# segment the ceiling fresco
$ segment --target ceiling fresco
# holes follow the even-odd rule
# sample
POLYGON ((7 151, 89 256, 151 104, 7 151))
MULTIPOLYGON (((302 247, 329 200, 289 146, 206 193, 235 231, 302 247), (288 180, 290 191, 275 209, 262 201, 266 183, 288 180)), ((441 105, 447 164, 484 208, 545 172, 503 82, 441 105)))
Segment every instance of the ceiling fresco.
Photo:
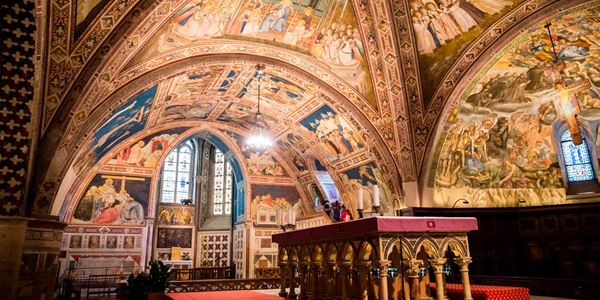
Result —
MULTIPOLYGON (((554 71, 554 56, 550 39, 543 22, 519 36, 485 67, 462 95, 459 106, 450 116, 443 128, 436 153, 437 163, 434 179, 436 205, 451 206, 460 191, 474 199, 472 206, 514 206, 518 199, 533 199, 528 205, 550 204, 564 201, 564 183, 557 154, 557 135, 553 127, 558 115, 554 102, 554 82, 559 79, 559 74, 554 71)), ((600 4, 595 2, 566 11, 551 21, 553 35, 559 59, 564 60, 564 68, 560 69, 560 74, 570 89, 574 89, 581 111, 579 120, 587 124, 586 133, 588 139, 598 141, 596 137, 600 123, 600 4)))
POLYGON ((367 63, 365 57, 365 50, 352 5, 349 0, 337 1, 311 0, 286 0, 264 1, 254 0, 208 1, 191 1, 180 10, 130 63, 131 66, 157 54, 195 44, 207 43, 211 39, 240 39, 252 42, 270 43, 312 56, 328 66, 336 75, 341 77, 369 99, 371 104, 376 107, 367 63))
MULTIPOLYGON (((49 155, 42 159, 42 170, 35 183, 38 212, 44 211, 56 194, 72 158, 77 164, 76 171, 89 170, 99 157, 110 153, 112 166, 150 168, 167 138, 160 142, 145 140, 143 145, 130 142, 125 153, 112 153, 116 146, 134 135, 183 122, 206 125, 216 130, 234 126, 242 137, 252 129, 257 94, 256 63, 267 64, 265 79, 261 82, 261 107, 277 146, 275 158, 287 161, 283 174, 309 182, 312 176, 306 163, 317 158, 338 174, 333 179, 342 185, 340 174, 363 166, 362 176, 380 174, 377 185, 390 187, 388 209, 403 205, 402 183, 414 184, 414 198, 420 197, 420 176, 429 171, 423 166, 424 157, 433 157, 436 172, 429 182, 441 198, 452 196, 451 189, 460 188, 481 196, 484 189, 502 193, 508 188, 553 193, 545 198, 557 199, 563 190, 556 163, 556 151, 547 143, 547 123, 553 118, 553 108, 537 106, 546 91, 542 80, 537 90, 529 85, 536 72, 544 73, 544 50, 522 50, 525 36, 534 37, 535 29, 512 42, 502 37, 522 31, 521 22, 557 2, 557 12, 573 4, 550 0, 415 0, 399 1, 377 0, 242 0, 220 1, 193 0, 175 1, 50 0, 47 4, 48 18, 46 60, 40 151, 49 155), (451 93, 462 91, 470 75, 489 60, 493 60, 468 89, 451 121, 437 122, 451 93), (479 157, 480 148, 465 145, 450 147, 444 141, 455 136, 477 140, 486 142, 485 156, 479 157), (545 152, 536 154, 526 149, 512 150, 513 158, 504 160, 517 139, 539 142, 545 152), (129 109, 126 101, 157 86, 153 100, 146 98, 129 109), (511 44, 496 57, 485 56, 483 51, 494 44, 511 44), (437 144, 430 142, 437 126, 445 132, 437 144), (540 124, 537 133, 522 130, 527 122, 540 124), (511 137, 503 141, 491 141, 494 130, 511 137), (93 160, 81 154, 88 146, 94 148, 93 160), (549 109, 539 122, 535 118, 542 109, 549 109), (514 175, 524 168, 522 179, 514 175), (511 58, 504 57, 519 48, 511 58), (507 161, 518 161, 509 167, 507 161)), ((556 29, 557 41, 579 48, 561 53, 568 62, 564 74, 573 77, 576 72, 585 73, 593 87, 597 50, 594 30, 575 28, 597 22, 590 17, 582 24, 560 23, 556 29)), ((591 116, 591 136, 597 132, 592 114, 599 106, 592 86, 579 94, 584 117, 591 116)), ((352 171, 343 186, 361 179, 352 171)), ((260 170, 256 173, 282 174, 277 170, 260 170)), ((497 199, 516 198, 502 194, 497 199)), ((370 188, 368 179, 360 183, 370 188)), ((493 197, 491 192, 480 201, 493 197)), ((265 161, 258 157, 256 166, 265 161)), ((352 190, 342 187, 342 194, 352 190)))
POLYGON ((464 49, 486 29, 523 0, 410 0, 410 11, 413 30, 415 37, 417 51, 419 55, 419 63, 421 79, 421 84, 423 88, 423 99, 429 100, 445 74, 464 49))

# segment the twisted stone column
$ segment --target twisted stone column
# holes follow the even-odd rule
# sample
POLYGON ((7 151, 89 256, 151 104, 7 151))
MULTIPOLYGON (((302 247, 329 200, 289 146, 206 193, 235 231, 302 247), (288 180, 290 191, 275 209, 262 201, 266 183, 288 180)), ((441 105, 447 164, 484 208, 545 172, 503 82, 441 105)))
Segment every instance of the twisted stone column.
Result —
POLYGON ((307 295, 308 285, 307 275, 308 271, 308 262, 301 262, 299 267, 300 271, 300 292, 298 298, 302 300, 303 298, 304 300, 307 295))
POLYGON ((388 270, 391 265, 391 262, 386 260, 381 260, 377 262, 379 270, 380 283, 379 290, 380 294, 379 296, 379 300, 388 300, 388 270))
POLYGON ((464 300, 473 300, 471 293, 471 290, 469 276, 469 272, 468 265, 472 262, 472 258, 470 257, 463 257, 459 258, 454 259, 459 265, 463 284, 464 292, 464 300))
POLYGON ((417 259, 407 260, 407 271, 408 279, 410 287, 410 299, 415 300, 419 299, 420 295, 420 291, 419 280, 418 272, 422 261, 417 259))
POLYGON ((366 261, 361 264, 359 271, 360 271, 360 298, 358 299, 365 300, 369 300, 369 295, 368 291, 369 285, 369 278, 372 265, 371 261, 366 261))
POLYGON ((318 294, 319 289, 318 288, 319 282, 318 275, 320 270, 321 264, 320 262, 313 262, 310 267, 311 271, 311 279, 310 277, 311 282, 311 286, 309 300, 315 300, 319 299, 318 294))
POLYGON ((279 262, 280 274, 280 280, 281 278, 280 285, 280 289, 279 296, 284 298, 287 297, 288 294, 286 288, 286 281, 287 283, 286 277, 286 273, 287 267, 286 269, 287 264, 284 262, 279 262))
POLYGON ((289 300, 290 299, 295 299, 297 298, 297 294, 295 292, 295 285, 296 287, 295 278, 295 269, 297 265, 293 263, 290 263, 288 267, 289 271, 290 281, 290 290, 287 296, 289 300))
POLYGON ((348 300, 348 270, 349 272, 351 266, 350 263, 345 263, 340 266, 341 272, 341 299, 344 300, 348 300))
POLYGON ((336 291, 337 285, 336 277, 337 275, 334 268, 336 268, 335 264, 327 264, 326 267, 326 292, 325 299, 328 300, 333 300, 336 295, 336 291))
POLYGON ((434 269, 435 278, 436 282, 436 290, 437 300, 446 300, 444 287, 445 287, 444 277, 443 271, 443 267, 446 262, 446 258, 439 258, 435 259, 430 259, 429 261, 434 269))

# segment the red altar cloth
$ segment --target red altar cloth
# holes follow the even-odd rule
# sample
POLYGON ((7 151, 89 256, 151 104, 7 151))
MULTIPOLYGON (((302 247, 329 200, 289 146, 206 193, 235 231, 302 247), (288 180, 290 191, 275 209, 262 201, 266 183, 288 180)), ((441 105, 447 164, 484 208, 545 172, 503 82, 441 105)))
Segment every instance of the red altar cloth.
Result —
POLYGON ((379 216, 326 225, 276 234, 272 236, 272 241, 276 243, 286 243, 303 241, 320 240, 331 238, 339 238, 340 234, 359 234, 382 233, 423 232, 467 232, 477 230, 477 219, 469 217, 383 217, 379 216))
MULTIPOLYGON (((530 300, 529 288, 519 287, 497 286, 479 285, 471 285, 472 298, 475 300, 530 300)), ((446 292, 449 300, 464 300, 463 289, 463 284, 456 284, 446 283, 446 292)), ((435 297, 436 293, 436 283, 431 283, 430 285, 433 297, 435 297)))

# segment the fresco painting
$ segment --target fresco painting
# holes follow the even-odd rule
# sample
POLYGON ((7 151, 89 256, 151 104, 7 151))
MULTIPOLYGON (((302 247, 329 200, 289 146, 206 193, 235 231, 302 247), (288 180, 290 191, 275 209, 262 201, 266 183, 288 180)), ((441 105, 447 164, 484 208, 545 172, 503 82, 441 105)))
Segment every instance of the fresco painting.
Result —
POLYGON ((160 206, 158 216, 158 223, 162 225, 193 225, 193 219, 194 212, 193 207, 187 206, 160 206))
POLYGON ((160 226, 157 230, 157 248, 168 248, 175 247, 188 248, 192 248, 193 228, 162 228, 160 226))
POLYGON ((390 188, 391 182, 384 177, 380 169, 374 164, 374 163, 370 162, 340 173, 340 177, 342 184, 346 187, 348 200, 352 203, 354 207, 357 207, 359 190, 362 188, 363 192, 364 207, 366 211, 369 211, 373 205, 374 186, 378 186, 380 193, 380 200, 381 210, 384 212, 391 212, 400 208, 399 198, 394 197, 390 188))
POLYGON ((315 137, 324 148, 327 155, 330 160, 336 160, 350 155, 365 147, 363 140, 349 124, 345 119, 340 116, 328 106, 324 105, 300 121, 300 124, 315 135, 315 137))
POLYGON ((421 73, 424 100, 429 100, 435 90, 429 87, 436 87, 445 73, 463 50, 488 27, 523 0, 410 0, 410 9, 412 24, 416 42, 416 47, 419 55, 420 75, 421 73))
POLYGON ((439 155, 435 177, 435 204, 441 206, 451 206, 457 195, 469 195, 470 206, 514 206, 521 199, 527 199, 529 205, 561 204, 565 196, 564 184, 558 159, 553 127, 559 113, 554 103, 555 93, 554 85, 560 78, 570 87, 584 86, 575 93, 581 111, 580 120, 584 119, 591 127, 587 138, 597 142, 597 127, 600 119, 600 47, 599 20, 600 9, 598 5, 590 7, 577 8, 566 12, 553 21, 552 30, 558 56, 563 62, 557 66, 554 61, 551 43, 543 23, 539 24, 522 35, 504 50, 502 55, 488 65, 463 95, 459 110, 451 116, 439 145, 439 155))
POLYGON ((115 225, 143 225, 145 221, 145 214, 147 210, 150 187, 150 178, 105 174, 97 174, 92 180, 78 204, 73 215, 72 224, 115 225))
POLYGON ((251 211, 252 218, 255 222, 263 219, 267 220, 267 223, 275 223, 270 221, 274 219, 277 220, 281 211, 287 211, 290 209, 294 209, 298 217, 301 213, 300 208, 301 198, 295 186, 265 185, 260 185, 254 184, 251 186, 252 190, 251 211))
POLYGON ((226 131, 222 131, 235 141, 243 155, 249 175, 272 176, 287 177, 288 175, 281 165, 281 164, 276 161, 272 155, 270 150, 259 151, 252 149, 246 145, 244 137, 232 132, 226 131))
POLYGON ((366 97, 373 106, 377 106, 371 84, 365 50, 352 4, 349 0, 335 1, 316 0, 312 1, 296 0, 254 0, 208 1, 192 1, 179 11, 169 22, 164 31, 157 33, 153 43, 134 61, 141 61, 155 54, 201 42, 211 38, 222 38, 267 41, 317 58, 366 97))
POLYGON ((87 28, 91 23, 100 13, 108 4, 109 0, 76 0, 75 3, 76 18, 75 33, 76 40, 87 28))
POLYGON ((114 157, 108 161, 108 164, 116 165, 145 167, 150 168, 154 168, 158 165, 159 161, 165 150, 169 148, 174 140, 178 137, 180 133, 186 130, 188 128, 177 128, 156 133, 143 138, 135 142, 123 149, 114 157))
POLYGON ((115 146, 141 130, 145 127, 148 117, 151 105, 157 92, 157 85, 156 85, 140 93, 119 107, 115 109, 113 114, 97 129, 93 141, 92 151, 96 154, 96 162, 115 146))
POLYGON ((196 73, 179 75, 173 79, 173 82, 168 92, 160 114, 157 123, 160 124, 189 119, 206 119, 212 111, 217 103, 218 99, 211 91, 214 89, 211 86, 225 70, 223 66, 215 66, 216 67, 196 73))

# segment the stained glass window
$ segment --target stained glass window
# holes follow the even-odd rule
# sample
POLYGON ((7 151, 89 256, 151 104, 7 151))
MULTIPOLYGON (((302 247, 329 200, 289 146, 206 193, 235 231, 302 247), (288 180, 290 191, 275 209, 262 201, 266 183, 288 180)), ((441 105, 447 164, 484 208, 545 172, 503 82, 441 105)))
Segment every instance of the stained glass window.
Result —
POLYGON ((184 200, 189 200, 193 201, 191 186, 191 182, 193 179, 192 169, 193 165, 193 145, 191 141, 187 141, 171 151, 168 155, 166 159, 163 167, 161 197, 161 202, 166 203, 180 203, 184 200))
POLYGON ((594 172, 592 166, 589 149, 588 148, 585 137, 583 137, 583 142, 578 145, 574 145, 571 133, 567 130, 561 135, 561 146, 567 174, 567 178, 569 182, 577 182, 581 181, 594 180, 595 178, 594 172))
POLYGON ((215 151, 214 169, 213 180, 214 184, 213 189, 213 214, 216 215, 231 214, 232 207, 233 187, 233 175, 231 166, 229 161, 225 159, 224 154, 218 148, 215 151))

